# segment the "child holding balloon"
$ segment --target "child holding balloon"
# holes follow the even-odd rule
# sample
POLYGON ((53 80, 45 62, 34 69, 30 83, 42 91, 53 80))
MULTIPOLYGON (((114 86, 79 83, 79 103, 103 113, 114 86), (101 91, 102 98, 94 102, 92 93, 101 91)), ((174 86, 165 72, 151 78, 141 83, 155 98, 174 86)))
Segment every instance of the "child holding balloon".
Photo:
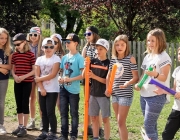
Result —
MULTIPOLYGON (((104 126, 104 138, 105 140, 109 140, 110 136, 110 124, 109 120, 110 114, 110 99, 104 94, 106 89, 106 78, 110 61, 107 57, 106 55, 108 50, 109 50, 109 43, 107 40, 103 39, 98 39, 95 45, 97 53, 97 58, 92 58, 90 62, 90 72, 88 73, 90 78, 91 78, 90 95, 89 104, 89 115, 92 121, 93 136, 93 140, 99 140, 99 115, 100 109, 102 115, 104 126)), ((84 68, 83 75, 84 75, 85 70, 84 68)))
MULTIPOLYGON (((112 102, 113 108, 115 113, 119 128, 119 132, 120 138, 122 140, 128 140, 128 131, 126 125, 126 120, 129 110, 130 107, 132 103, 133 97, 133 84, 135 84, 138 80, 138 74, 136 61, 134 57, 130 55, 130 48, 128 42, 128 37, 125 35, 120 35, 115 38, 114 43, 112 50, 112 58, 110 62, 109 71, 107 75, 107 85, 108 85, 110 80, 110 76, 112 72, 112 68, 115 63, 117 65, 117 69, 115 74, 115 78, 113 83, 112 92, 112 102)), ((105 93, 109 97, 111 93, 107 92, 110 91, 107 89, 105 93)))
MULTIPOLYGON (((156 81, 168 87, 170 83, 170 77, 171 59, 165 50, 167 46, 166 45, 166 41, 164 32, 160 29, 156 28, 156 29, 150 31, 147 36, 147 54, 144 59, 141 67, 144 71, 145 74, 152 78, 152 77, 156 79, 156 81), (154 68, 152 72, 147 70, 150 66, 154 68)), ((141 108, 144 118, 144 125, 145 131, 149 139, 154 140, 158 140, 157 121, 161 111, 163 107, 166 102, 166 95, 158 95, 153 92, 156 88, 156 86, 148 83, 146 79, 146 81, 142 88, 140 89, 136 83, 135 88, 135 89, 139 91, 140 91, 141 96, 140 98, 141 108)))

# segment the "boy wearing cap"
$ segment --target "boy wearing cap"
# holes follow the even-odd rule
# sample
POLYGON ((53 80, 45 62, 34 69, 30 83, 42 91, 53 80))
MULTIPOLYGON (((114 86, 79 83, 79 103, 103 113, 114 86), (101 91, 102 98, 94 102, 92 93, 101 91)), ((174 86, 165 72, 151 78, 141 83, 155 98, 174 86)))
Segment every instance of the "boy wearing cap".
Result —
POLYGON ((45 38, 42 43, 42 48, 44 52, 45 55, 42 56, 37 58, 35 65, 35 82, 37 83, 39 95, 39 100, 40 108, 42 112, 42 118, 43 126, 42 133, 35 139, 38 140, 42 140, 47 138, 48 140, 52 140, 57 139, 56 135, 57 131, 57 121, 55 113, 55 108, 59 90, 58 78, 58 74, 60 62, 60 58, 56 55, 54 53, 54 40, 51 38, 45 38), (48 135, 49 127, 49 123, 50 125, 50 132, 48 135))
MULTIPOLYGON (((106 85, 106 77, 107 75, 110 62, 110 61, 107 57, 107 52, 109 49, 109 44, 107 40, 103 39, 98 39, 98 40, 95 45, 96 47, 97 58, 95 58, 91 59, 90 66, 89 76, 91 79, 90 95, 89 104, 89 115, 91 118, 92 122, 93 136, 93 140, 99 140, 99 114, 100 110, 101 110, 104 126, 104 138, 105 140, 109 140, 110 136, 110 124, 109 120, 110 114, 110 99, 105 95, 106 85)), ((84 75, 85 70, 84 68, 83 75, 84 75)))
POLYGON ((79 37, 75 34, 74 33, 70 33, 66 38, 61 40, 65 41, 66 47, 69 51, 69 53, 64 56, 63 56, 60 67, 61 71, 61 76, 59 79, 59 83, 61 84, 60 91, 60 103, 61 123, 61 135, 60 140, 68 140, 69 126, 69 114, 68 116, 69 109, 69 105, 70 107, 71 122, 71 129, 70 136, 71 136, 70 140, 76 140, 78 135, 78 131, 79 117, 78 113, 79 107, 79 102, 80 96, 79 98, 80 88, 80 81, 82 77, 81 73, 84 67, 84 59, 79 53, 76 49, 80 41, 79 37))

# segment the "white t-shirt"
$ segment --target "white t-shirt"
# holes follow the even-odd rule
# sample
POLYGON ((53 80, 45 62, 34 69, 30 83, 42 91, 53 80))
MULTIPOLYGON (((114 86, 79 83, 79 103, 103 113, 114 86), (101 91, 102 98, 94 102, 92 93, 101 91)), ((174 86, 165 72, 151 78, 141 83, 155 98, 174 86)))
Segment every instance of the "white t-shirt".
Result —
MULTIPOLYGON (((174 71, 172 75, 173 79, 174 78, 176 82, 176 92, 180 92, 180 66, 178 66, 174 71)), ((176 110, 180 111, 180 100, 175 98, 174 100, 174 104, 172 108, 175 110, 176 110)))
MULTIPOLYGON (((52 55, 52 57, 48 58, 45 57, 45 54, 44 56, 38 57, 35 64, 36 65, 40 66, 40 77, 50 74, 52 71, 53 66, 55 63, 59 63, 61 62, 60 58, 56 55, 52 55)), ((46 92, 59 92, 58 74, 57 72, 56 78, 55 76, 53 79, 52 79, 48 81, 43 81, 42 83, 46 92)), ((38 86, 38 91, 40 91, 40 89, 38 86)))
MULTIPOLYGON (((159 73, 161 73, 160 69, 165 66, 169 64, 171 65, 171 59, 167 53, 165 52, 167 51, 164 51, 160 54, 154 54, 156 55, 148 54, 146 55, 141 66, 141 67, 143 70, 147 70, 150 66, 153 67, 155 66, 156 67, 156 71, 159 73)), ((143 86, 140 92, 142 97, 148 97, 157 96, 157 94, 153 92, 156 88, 156 86, 152 84, 149 84, 150 78, 155 78, 153 77, 148 77, 148 78, 143 85, 143 86)), ((155 79, 155 80, 168 87, 170 86, 170 70, 167 78, 165 82, 160 81, 157 79, 155 79)))

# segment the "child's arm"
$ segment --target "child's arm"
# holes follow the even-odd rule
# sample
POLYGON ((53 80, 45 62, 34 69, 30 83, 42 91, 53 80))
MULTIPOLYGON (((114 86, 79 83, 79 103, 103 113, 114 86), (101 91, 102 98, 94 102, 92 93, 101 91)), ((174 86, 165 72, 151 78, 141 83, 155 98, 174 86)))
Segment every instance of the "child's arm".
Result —
POLYGON ((15 67, 16 66, 12 65, 12 69, 11 72, 14 79, 16 83, 20 83, 19 77, 15 74, 15 70, 14 72, 15 67))
MULTIPOLYGON (((137 70, 130 70, 132 71, 132 75, 133 75, 132 79, 130 79, 130 80, 125 82, 124 85, 120 85, 120 88, 125 88, 130 85, 133 84, 137 83, 139 79, 138 72, 137 70)), ((132 64, 136 64, 136 61, 134 57, 130 57, 132 58, 130 60, 132 64)))
POLYGON ((90 70, 89 73, 89 78, 91 78, 104 84, 106 84, 106 78, 102 78, 96 75, 90 70))
POLYGON ((62 84, 64 83, 64 79, 62 78, 63 74, 63 69, 60 69, 60 74, 58 78, 59 83, 62 84))
MULTIPOLYGON (((46 90, 45 90, 43 85, 42 82, 37 82, 37 86, 41 89, 40 90, 42 96, 46 96, 46 90)), ((35 67, 35 77, 39 77, 40 75, 40 68, 37 64, 35 67)))
MULTIPOLYGON (((75 77, 69 78, 70 77, 65 77, 64 80, 65 83, 71 82, 79 80, 82 80, 83 78, 82 73, 81 74, 75 77)), ((82 72, 83 70, 85 68, 83 68, 79 70, 82 72)))
POLYGON ((32 65, 32 71, 24 75, 20 76, 19 75, 19 80, 22 81, 27 78, 35 74, 35 67, 36 66, 32 65))
POLYGON ((81 54, 85 59, 86 56, 86 46, 84 46, 81 54))
POLYGON ((111 72, 111 70, 109 70, 107 75, 106 78, 106 88, 105 95, 108 97, 112 96, 111 95, 111 93, 108 93, 108 86, 110 78, 111 72))
POLYGON ((53 79, 55 77, 56 77, 57 74, 59 70, 59 66, 61 64, 58 62, 56 63, 54 63, 52 70, 53 71, 49 74, 41 77, 36 76, 38 77, 35 77, 35 81, 38 82, 47 81, 53 79))
POLYGON ((12 54, 10 54, 8 60, 8 64, 0 64, 0 68, 8 70, 11 70, 12 68, 11 64, 12 54))

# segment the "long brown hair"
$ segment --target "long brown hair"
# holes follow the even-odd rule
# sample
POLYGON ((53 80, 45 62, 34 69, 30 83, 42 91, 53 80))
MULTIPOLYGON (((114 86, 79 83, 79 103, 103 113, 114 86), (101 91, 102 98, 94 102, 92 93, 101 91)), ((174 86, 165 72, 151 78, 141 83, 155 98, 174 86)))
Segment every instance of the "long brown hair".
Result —
POLYGON ((117 36, 114 41, 112 49, 112 58, 118 58, 118 54, 115 48, 116 41, 117 42, 121 40, 125 42, 126 44, 126 49, 124 55, 124 57, 128 56, 130 53, 130 48, 128 39, 127 35, 122 35, 124 34, 117 36))
MULTIPOLYGON (((166 38, 164 33, 162 29, 156 28, 152 30, 147 34, 147 38, 148 38, 149 34, 150 35, 155 37, 157 41, 156 40, 156 45, 158 48, 158 54, 162 53, 167 47, 166 42, 166 38)), ((148 46, 147 43, 147 39, 146 40, 146 44, 147 48, 146 52, 149 53, 151 53, 151 51, 148 46)))
POLYGON ((0 36, 3 32, 4 33, 7 35, 7 41, 3 47, 4 53, 6 56, 9 56, 11 53, 12 48, 11 50, 10 39, 9 32, 4 28, 0 28, 0 36))

